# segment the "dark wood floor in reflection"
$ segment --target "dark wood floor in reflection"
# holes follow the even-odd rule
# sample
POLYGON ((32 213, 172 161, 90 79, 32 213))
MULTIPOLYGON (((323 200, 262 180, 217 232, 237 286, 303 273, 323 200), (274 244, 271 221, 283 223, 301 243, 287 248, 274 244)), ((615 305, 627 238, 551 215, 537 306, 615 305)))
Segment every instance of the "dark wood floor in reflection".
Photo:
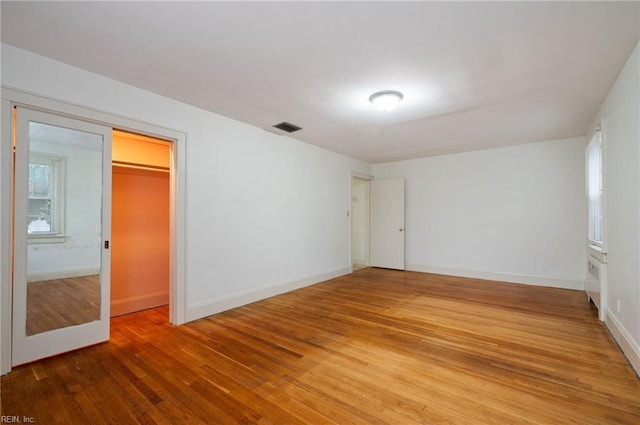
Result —
POLYGON ((32 335, 51 330, 98 320, 100 313, 100 289, 99 274, 79 277, 59 279, 27 283, 27 335, 32 335))

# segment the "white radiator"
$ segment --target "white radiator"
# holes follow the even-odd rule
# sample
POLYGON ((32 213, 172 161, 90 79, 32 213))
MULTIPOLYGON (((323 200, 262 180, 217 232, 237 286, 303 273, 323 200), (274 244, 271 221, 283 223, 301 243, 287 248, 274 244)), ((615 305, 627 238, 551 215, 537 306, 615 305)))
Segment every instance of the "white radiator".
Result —
POLYGON ((585 289, 589 298, 598 309, 598 316, 601 321, 605 320, 607 301, 606 297, 607 289, 606 291, 607 271, 606 254, 598 251, 595 252, 589 247, 590 254, 588 255, 587 266, 587 277, 585 283, 585 289))

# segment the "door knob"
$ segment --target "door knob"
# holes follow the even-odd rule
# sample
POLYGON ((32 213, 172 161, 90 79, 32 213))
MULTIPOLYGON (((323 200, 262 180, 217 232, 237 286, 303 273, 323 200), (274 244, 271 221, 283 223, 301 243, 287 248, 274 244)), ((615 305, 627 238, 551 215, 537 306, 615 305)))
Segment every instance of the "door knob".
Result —
POLYGON ((403 232, 405 229, 402 227, 400 227, 399 230, 401 232, 403 232))

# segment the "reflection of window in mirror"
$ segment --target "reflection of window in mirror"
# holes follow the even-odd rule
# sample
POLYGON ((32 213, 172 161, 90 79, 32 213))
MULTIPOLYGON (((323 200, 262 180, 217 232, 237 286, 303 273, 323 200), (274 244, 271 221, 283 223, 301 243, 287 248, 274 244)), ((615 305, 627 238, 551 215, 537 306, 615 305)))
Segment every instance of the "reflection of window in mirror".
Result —
POLYGON ((64 176, 65 158, 43 153, 31 153, 29 161, 28 197, 27 213, 28 233, 30 243, 64 242, 64 176))

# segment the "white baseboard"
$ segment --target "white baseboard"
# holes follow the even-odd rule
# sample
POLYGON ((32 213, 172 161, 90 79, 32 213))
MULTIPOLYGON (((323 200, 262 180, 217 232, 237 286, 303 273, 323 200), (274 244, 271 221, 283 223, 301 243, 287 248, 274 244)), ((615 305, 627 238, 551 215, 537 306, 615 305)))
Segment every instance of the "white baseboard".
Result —
POLYGON ((279 283, 259 287, 254 289, 243 291, 188 305, 185 316, 186 322, 192 321, 231 309, 278 295, 338 277, 345 275, 350 273, 350 267, 345 267, 321 274, 279 283))
POLYGON ((618 344, 636 373, 640 376, 640 347, 617 317, 611 312, 607 310, 606 313, 605 324, 618 344))
POLYGON ((367 260, 363 258, 361 259, 357 258, 353 258, 352 261, 352 266, 354 270, 357 269, 368 267, 369 267, 368 261, 367 260))
POLYGON ((492 272, 451 268, 413 264, 407 264, 406 270, 445 275, 456 276, 513 283, 541 286, 558 288, 584 291, 584 277, 579 279, 567 279, 539 276, 514 274, 508 273, 492 272))
POLYGON ((91 266, 87 267, 68 268, 57 270, 51 270, 28 272, 27 282, 35 282, 48 280, 69 278, 95 275, 100 274, 100 266, 91 266))
POLYGON ((363 265, 367 264, 368 262, 366 258, 362 257, 353 257, 352 259, 352 263, 363 265))
POLYGON ((160 306, 169 304, 169 294, 168 290, 163 292, 158 292, 146 294, 138 296, 115 300, 111 300, 110 307, 110 316, 113 317, 160 306))

